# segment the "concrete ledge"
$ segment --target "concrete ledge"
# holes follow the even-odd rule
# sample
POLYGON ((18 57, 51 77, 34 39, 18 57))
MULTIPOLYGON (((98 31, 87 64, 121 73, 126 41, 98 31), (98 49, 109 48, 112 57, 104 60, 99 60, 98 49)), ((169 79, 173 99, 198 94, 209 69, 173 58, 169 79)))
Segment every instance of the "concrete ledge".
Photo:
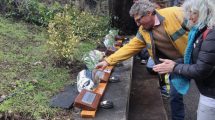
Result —
MULTIPOLYGON (((128 120, 126 119, 133 120, 167 120, 166 112, 164 108, 163 101, 161 95, 159 88, 158 90, 159 85, 157 76, 149 74, 146 70, 145 66, 140 64, 140 62, 135 60, 133 65, 133 58, 130 59, 122 62, 122 66, 115 67, 113 72, 111 76, 115 76, 120 78, 120 82, 114 83, 109 83, 107 87, 106 91, 102 99, 103 100, 111 100, 114 104, 114 108, 110 109, 104 109, 100 108, 97 110, 96 117, 92 120, 128 120), (134 64, 134 69, 132 68, 134 64), (133 78, 132 76, 133 73, 133 78)), ((60 107, 69 109, 78 93, 77 92, 76 86, 69 85, 69 86, 65 88, 65 91, 52 98, 51 103, 52 107, 60 107)), ((90 120, 92 119, 81 118, 79 112, 72 108, 73 119, 78 120, 90 120)))

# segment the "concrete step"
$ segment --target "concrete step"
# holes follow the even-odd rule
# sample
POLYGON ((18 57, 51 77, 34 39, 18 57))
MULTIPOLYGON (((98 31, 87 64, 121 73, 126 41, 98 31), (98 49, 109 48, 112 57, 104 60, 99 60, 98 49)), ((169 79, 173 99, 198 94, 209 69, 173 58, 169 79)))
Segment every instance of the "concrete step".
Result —
POLYGON ((168 119, 167 116, 164 106, 162 98, 159 87, 159 83, 158 79, 156 75, 150 75, 146 70, 145 65, 141 65, 140 62, 141 61, 135 60, 134 62, 133 71, 133 75, 130 99, 130 102, 129 115, 128 119, 131 120, 166 120, 168 119))

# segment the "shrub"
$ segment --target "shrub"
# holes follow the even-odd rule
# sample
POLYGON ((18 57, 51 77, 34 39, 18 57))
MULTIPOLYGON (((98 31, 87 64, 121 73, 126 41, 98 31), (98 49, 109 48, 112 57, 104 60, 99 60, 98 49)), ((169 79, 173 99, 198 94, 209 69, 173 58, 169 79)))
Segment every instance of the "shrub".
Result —
POLYGON ((92 43, 94 44, 100 42, 101 40, 105 35, 109 29, 109 21, 108 17, 96 16, 86 12, 80 12, 71 6, 66 5, 63 12, 56 15, 53 20, 49 23, 49 37, 50 37, 48 42, 52 47, 52 49, 60 59, 69 59, 73 61, 74 60, 80 60, 80 57, 76 56, 78 55, 80 56, 85 54, 81 52, 86 52, 92 50, 92 47, 87 47, 91 49, 87 50, 81 46, 84 44, 77 44, 80 42, 84 43, 83 42, 91 44, 92 43), (85 50, 76 50, 79 48, 83 49, 85 50))
POLYGON ((78 11, 75 7, 71 6, 68 7, 68 12, 69 14, 72 18, 72 27, 75 34, 81 37, 81 41, 88 41, 95 42, 95 43, 100 41, 102 37, 104 37, 108 32, 110 28, 109 20, 110 20, 109 16, 101 16, 93 14, 89 12, 81 11, 83 12, 78 11))
POLYGON ((44 25, 44 26, 48 25, 49 20, 51 20, 58 11, 62 10, 62 9, 61 5, 56 2, 52 5, 49 6, 39 2, 38 0, 2 0, 4 1, 0 1, 0 8, 3 13, 5 13, 6 16, 10 17, 14 17, 19 19, 23 19, 27 21, 32 23, 36 23, 38 25, 44 25))
POLYGON ((74 29, 74 33, 82 38, 81 39, 81 40, 86 41, 99 42, 103 36, 104 37, 108 32, 109 28, 109 19, 108 17, 92 15, 91 13, 86 12, 82 12, 75 18, 77 19, 73 20, 72 25, 74 29))
POLYGON ((58 58, 62 59, 66 58, 68 59, 75 60, 74 56, 77 52, 78 42, 79 44, 80 37, 76 36, 73 31, 71 24, 71 16, 69 16, 67 10, 64 11, 64 12, 56 14, 54 18, 49 24, 48 29, 49 37, 48 44, 50 45, 52 49, 56 54, 58 58))

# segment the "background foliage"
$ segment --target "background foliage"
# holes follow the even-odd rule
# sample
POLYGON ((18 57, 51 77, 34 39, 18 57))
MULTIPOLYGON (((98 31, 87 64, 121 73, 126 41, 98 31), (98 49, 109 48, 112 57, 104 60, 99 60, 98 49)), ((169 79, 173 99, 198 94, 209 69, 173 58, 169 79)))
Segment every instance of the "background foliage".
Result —
POLYGON ((66 85, 74 83, 77 73, 85 67, 79 61, 85 53, 96 48, 97 44, 101 42, 102 38, 106 35, 109 28, 109 19, 108 17, 93 15, 89 13, 76 10, 72 5, 64 6, 54 2, 47 4, 41 2, 46 0, 0 0, 0 11, 3 16, 0 15, 0 78, 1 82, 0 87, 0 97, 4 97, 10 95, 11 93, 15 93, 14 97, 9 98, 0 104, 0 119, 39 119, 70 119, 71 115, 66 111, 50 108, 49 101, 51 97, 62 89, 66 85), (58 59, 68 61, 69 60, 68 64, 64 65, 60 64, 64 62, 57 63, 58 59))
POLYGON ((78 45, 80 40, 80 37, 76 36, 73 31, 72 29, 71 22, 71 18, 65 10, 64 12, 56 14, 54 18, 54 20, 49 23, 49 30, 48 28, 49 35, 49 39, 48 43, 51 47, 54 52, 55 52, 57 57, 60 58, 68 58, 72 60, 74 60, 74 56, 77 52, 78 45))
POLYGON ((1 12, 7 16, 8 17, 14 17, 18 19, 22 19, 28 22, 34 23, 38 25, 42 25, 47 26, 50 19, 52 19, 55 14, 56 13, 61 10, 62 10, 62 6, 57 2, 55 2, 51 4, 50 5, 39 2, 39 0, 1 0, 0 2, 0 6, 1 12))
POLYGON ((0 97, 7 96, 13 93, 17 94, 0 104, 0 120, 3 113, 8 115, 6 116, 19 116, 15 119, 33 119, 50 118, 56 113, 56 109, 54 109, 49 107, 49 99, 58 91, 65 85, 69 84, 75 81, 73 78, 70 78, 69 69, 64 67, 60 68, 53 66, 54 60, 48 51, 48 47, 46 43, 48 37, 46 31, 44 28, 22 22, 13 21, 5 19, 0 16, 0 78, 1 82, 0 87, 0 97))
POLYGON ((109 19, 108 17, 92 15, 91 13, 77 11, 73 6, 65 6, 63 12, 56 14, 53 20, 50 21, 48 28, 49 35, 49 39, 48 42, 52 49, 56 54, 58 58, 63 59, 69 59, 73 61, 76 60, 81 60, 80 56, 81 56, 92 48, 88 49, 87 50, 88 46, 84 48, 82 43, 86 43, 94 45, 94 49, 96 44, 100 43, 103 37, 108 33, 109 27, 109 19))

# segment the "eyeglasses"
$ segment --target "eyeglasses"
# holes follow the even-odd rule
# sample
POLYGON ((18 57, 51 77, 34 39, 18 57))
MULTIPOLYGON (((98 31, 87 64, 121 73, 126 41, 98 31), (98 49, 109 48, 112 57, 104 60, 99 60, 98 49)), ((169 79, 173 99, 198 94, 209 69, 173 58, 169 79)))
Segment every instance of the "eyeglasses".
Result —
POLYGON ((138 18, 134 20, 138 23, 140 23, 140 21, 142 18, 143 17, 144 17, 144 15, 143 15, 138 18))

